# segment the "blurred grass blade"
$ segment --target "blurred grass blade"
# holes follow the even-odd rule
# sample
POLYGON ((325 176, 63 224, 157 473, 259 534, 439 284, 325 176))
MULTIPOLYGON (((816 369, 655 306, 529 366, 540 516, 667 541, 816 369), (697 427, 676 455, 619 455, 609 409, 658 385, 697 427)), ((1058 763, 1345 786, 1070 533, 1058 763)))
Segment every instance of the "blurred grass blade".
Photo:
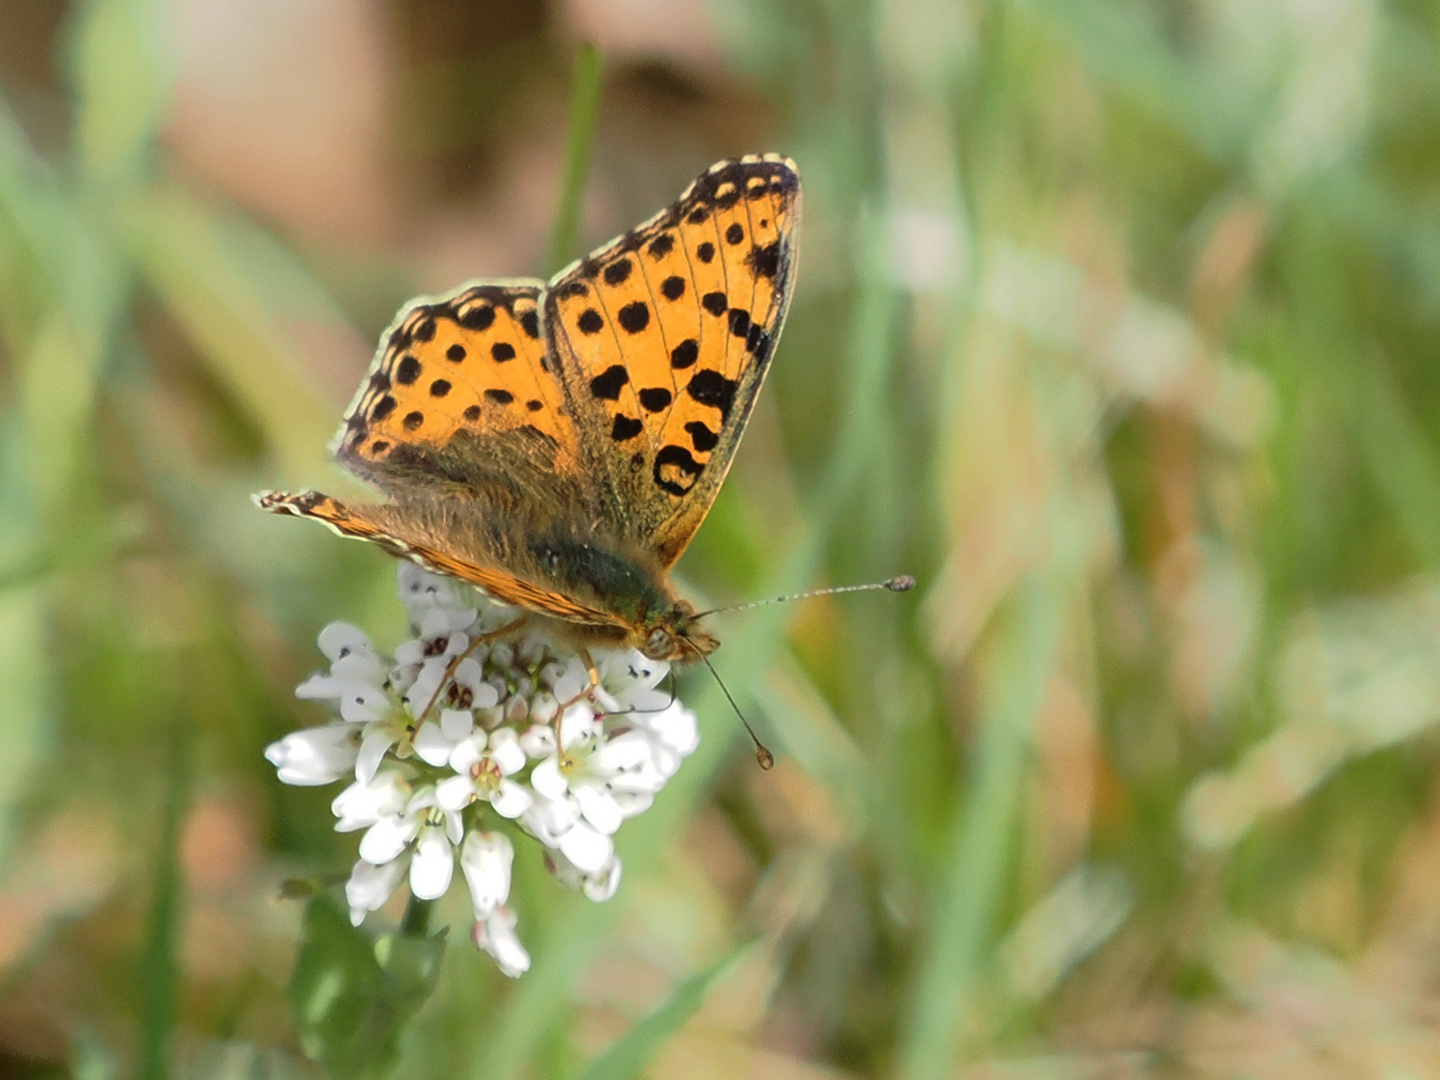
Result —
POLYGON ((641 1076, 659 1051, 701 1008, 713 987, 732 971, 753 946, 747 942, 708 969, 682 982, 665 1002, 634 1026, 592 1062, 582 1075, 580 1080, 632 1080, 641 1076))
POLYGON ((986 678, 992 687, 982 713, 976 764, 952 828, 951 846, 935 894, 933 928, 920 950, 921 962, 910 996, 911 1022, 901 1047, 901 1076, 908 1080, 940 1080, 951 1073, 970 1005, 966 998, 993 942, 1001 898, 1007 878, 1030 752, 1031 725, 1043 697, 1058 637, 1059 615, 1054 588, 1039 574, 1029 576, 1002 624, 986 678))
POLYGON ((576 257, 581 201, 593 154, 602 84, 602 61, 598 50, 593 44, 585 43, 580 46, 574 63, 566 155, 560 201, 552 230, 544 273, 548 277, 556 273, 576 257))
POLYGON ((78 9, 72 29, 71 68, 79 105, 74 129, 76 154, 88 181, 104 189, 135 184, 149 171, 155 134, 169 100, 174 79, 175 59, 164 34, 169 12, 151 0, 90 0, 78 9))
POLYGON ((139 1080, 160 1080, 169 1074, 168 1056, 175 1017, 179 976, 177 946, 182 920, 182 886, 180 864, 180 841, 189 798, 191 761, 189 729, 182 723, 174 723, 166 780, 167 787, 158 837, 146 952, 141 966, 142 1014, 136 1073, 139 1080))
POLYGON ((283 475, 295 481, 311 480, 330 468, 325 446, 335 427, 340 403, 326 400, 325 388, 311 384, 310 366, 300 354, 301 329, 307 339, 333 336, 342 344, 353 343, 360 360, 368 349, 355 337, 318 285, 272 240, 236 218, 215 213, 198 201, 175 191, 153 190, 127 198, 124 213, 127 240, 142 273, 223 382, 262 430, 281 460, 283 475))
POLYGON ((109 557, 122 547, 140 538, 144 530, 144 522, 139 515, 122 512, 101 526, 62 538, 58 543, 39 546, 0 565, 0 595, 29 585, 52 574, 68 569, 91 566, 109 557))

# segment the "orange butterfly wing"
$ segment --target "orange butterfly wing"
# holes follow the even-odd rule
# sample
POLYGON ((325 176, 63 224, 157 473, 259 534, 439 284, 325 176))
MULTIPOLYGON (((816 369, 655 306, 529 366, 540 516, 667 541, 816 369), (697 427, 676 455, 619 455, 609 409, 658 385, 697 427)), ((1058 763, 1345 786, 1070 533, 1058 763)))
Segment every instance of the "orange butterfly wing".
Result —
POLYGON ((798 251, 800 185, 793 163, 774 155, 719 163, 695 181, 674 206, 555 277, 544 301, 543 331, 552 347, 587 473, 600 485, 600 504, 616 534, 642 544, 667 568, 677 560, 704 519, 728 471, 778 339, 791 294, 798 251))
POLYGON ((472 283, 443 298, 413 301, 385 333, 379 354, 345 417, 335 445, 337 456, 357 474, 388 489, 423 479, 439 485, 466 483, 471 467, 486 468, 484 461, 465 462, 444 451, 456 442, 481 444, 498 433, 520 432, 553 449, 553 468, 574 475, 578 468, 576 431, 564 411, 560 387, 549 367, 539 323, 540 281, 507 283, 472 283))

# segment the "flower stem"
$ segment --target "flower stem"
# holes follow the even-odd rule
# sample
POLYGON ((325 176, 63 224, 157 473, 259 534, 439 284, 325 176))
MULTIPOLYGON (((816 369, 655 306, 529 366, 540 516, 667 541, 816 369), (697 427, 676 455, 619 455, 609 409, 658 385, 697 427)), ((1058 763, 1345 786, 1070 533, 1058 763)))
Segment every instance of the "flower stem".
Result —
POLYGON ((424 937, 428 935, 431 914, 434 901, 420 899, 412 895, 409 899, 401 921, 400 928, 402 936, 411 937, 424 937))

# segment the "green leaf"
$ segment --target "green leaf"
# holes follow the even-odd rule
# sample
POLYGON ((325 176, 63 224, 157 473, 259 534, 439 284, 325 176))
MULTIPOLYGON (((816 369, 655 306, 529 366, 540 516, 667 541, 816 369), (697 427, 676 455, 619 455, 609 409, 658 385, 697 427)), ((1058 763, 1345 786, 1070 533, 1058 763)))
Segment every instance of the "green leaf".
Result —
POLYGON ((352 927, 347 916, 329 895, 320 895, 306 907, 302 942, 290 988, 295 1025, 303 1050, 338 1076, 381 1076, 394 1060, 402 1028, 432 993, 437 982, 445 943, 444 936, 414 937, 390 934, 373 937, 360 928, 352 927))
POLYGON ((701 1008, 714 986, 731 972, 753 946, 748 943, 736 949, 711 967, 682 982, 665 1002, 639 1022, 595 1059, 583 1074, 581 1080, 630 1080, 641 1075, 660 1050, 701 1008))

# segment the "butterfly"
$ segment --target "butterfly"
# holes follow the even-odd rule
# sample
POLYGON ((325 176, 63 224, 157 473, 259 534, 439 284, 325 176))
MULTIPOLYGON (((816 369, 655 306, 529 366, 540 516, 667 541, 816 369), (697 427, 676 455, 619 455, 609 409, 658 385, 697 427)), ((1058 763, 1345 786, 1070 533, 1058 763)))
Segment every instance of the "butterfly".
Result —
POLYGON ((412 300, 389 328, 332 445, 338 460, 385 495, 385 501, 350 505, 318 492, 257 494, 261 508, 312 519, 476 586, 495 599, 548 619, 580 641, 633 646, 652 659, 681 661, 709 655, 719 644, 669 582, 669 573, 708 513, 732 462, 780 336, 796 277, 802 190, 793 161, 771 154, 721 161, 699 176, 671 206, 552 277, 471 282, 443 297, 412 300))

